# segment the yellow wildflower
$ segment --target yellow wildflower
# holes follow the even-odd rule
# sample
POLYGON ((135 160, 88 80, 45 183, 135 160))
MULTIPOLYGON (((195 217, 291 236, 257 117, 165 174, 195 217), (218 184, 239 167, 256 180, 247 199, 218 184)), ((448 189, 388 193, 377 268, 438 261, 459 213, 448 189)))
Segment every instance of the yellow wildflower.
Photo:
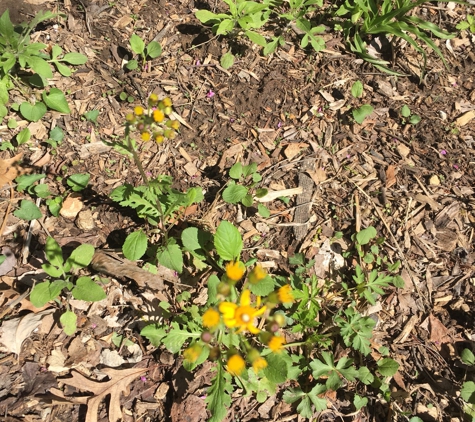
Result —
POLYGON ((249 275, 248 279, 250 283, 254 285, 256 284, 260 281, 267 277, 267 273, 265 269, 260 265, 256 265, 249 275))
POLYGON ((245 272, 245 268, 244 264, 239 261, 230 261, 226 266, 226 274, 229 279, 233 281, 239 281, 243 276, 245 272))
POLYGON ((220 320, 220 316, 219 312, 212 308, 210 308, 203 314, 202 318, 203 326, 210 328, 214 328, 219 324, 220 320))
POLYGON ((255 373, 257 373, 261 370, 266 368, 268 365, 267 361, 263 357, 259 357, 253 361, 252 364, 253 369, 255 373))
POLYGON ((180 123, 176 120, 172 120, 171 127, 176 130, 178 130, 179 129, 180 123))
POLYGON ((202 347, 198 344, 196 343, 184 350, 183 355, 186 360, 192 363, 196 362, 202 351, 202 347))
POLYGON ((133 123, 135 121, 135 117, 134 114, 130 113, 129 112, 126 116, 126 121, 130 123, 133 123))
POLYGON ((135 115, 139 116, 143 115, 144 111, 144 109, 140 106, 136 106, 134 109, 134 111, 135 115))
POLYGON ((154 139, 157 144, 161 144, 164 140, 164 136, 159 134, 155 136, 154 139))
POLYGON ((164 119, 165 116, 162 110, 157 109, 153 111, 153 120, 158 123, 161 123, 164 119))
POLYGON ((243 358, 239 355, 235 354, 228 359, 227 364, 228 368, 227 369, 230 374, 236 376, 238 376, 242 374, 245 368, 245 362, 243 358))
POLYGON ((285 343, 285 338, 276 336, 272 336, 268 343, 268 347, 274 352, 279 352, 282 350, 285 343))
POLYGON ((150 105, 155 105, 158 101, 158 96, 154 93, 152 93, 149 98, 149 100, 148 100, 150 105))
POLYGON ((151 136, 149 132, 144 131, 144 132, 141 133, 141 139, 146 142, 150 140, 151 136))
POLYGON ((163 99, 162 102, 165 107, 170 107, 172 106, 172 102, 170 98, 168 97, 167 97, 163 99))
POLYGON ((242 292, 239 307, 237 304, 229 302, 222 302, 219 306, 219 310, 223 316, 223 319, 226 326, 232 328, 234 327, 238 329, 238 332, 248 331, 254 334, 258 334, 260 330, 254 326, 254 319, 262 314, 267 310, 266 305, 259 309, 250 306, 250 291, 246 289, 242 292))
POLYGON ((278 295, 279 301, 285 304, 293 303, 294 299, 290 285, 285 285, 278 289, 278 295))

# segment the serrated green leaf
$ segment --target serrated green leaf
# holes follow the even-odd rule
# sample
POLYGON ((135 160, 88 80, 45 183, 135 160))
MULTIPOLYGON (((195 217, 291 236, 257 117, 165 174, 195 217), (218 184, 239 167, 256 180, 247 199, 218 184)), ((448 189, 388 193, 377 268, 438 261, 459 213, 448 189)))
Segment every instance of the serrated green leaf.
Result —
POLYGON ((221 259, 228 261, 236 260, 240 255, 241 251, 243 247, 243 242, 240 234, 237 228, 227 221, 221 221, 216 231, 214 238, 214 243, 217 252, 221 259))
POLYGON ((217 276, 213 274, 208 279, 207 285, 208 291, 208 295, 207 306, 211 306, 217 303, 218 299, 217 298, 217 286, 219 285, 220 281, 220 280, 217 276))
POLYGON ((95 252, 94 246, 87 244, 83 244, 74 249, 69 257, 66 261, 65 268, 67 267, 67 271, 72 270, 76 270, 80 268, 84 268, 88 266, 91 262, 95 252))
POLYGON ((390 377, 392 376, 398 371, 399 365, 396 361, 390 358, 386 358, 377 362, 378 368, 381 375, 390 377))
POLYGON ((211 385, 208 390, 206 399, 207 409, 212 413, 209 422, 220 422, 227 416, 227 409, 231 403, 231 397, 230 393, 232 392, 231 377, 223 368, 219 363, 216 369, 216 376, 212 381, 211 385))
POLYGON ((222 196, 224 201, 228 203, 235 204, 239 202, 246 196, 248 192, 247 188, 241 185, 231 184, 224 190, 222 196))
POLYGON ((50 65, 43 59, 37 56, 31 55, 33 56, 28 56, 26 60, 30 68, 43 77, 49 79, 53 77, 53 74, 50 65))
POLYGON ((255 284, 251 284, 250 287, 251 292, 257 296, 266 296, 272 292, 275 288, 276 284, 274 280, 271 276, 268 275, 257 283, 255 284))
POLYGON ((146 326, 141 330, 140 335, 148 339, 150 342, 154 347, 158 347, 161 343, 161 339, 167 334, 165 329, 164 327, 160 327, 156 324, 152 324, 146 326))
POLYGON ((364 397, 361 397, 355 394, 353 401, 354 407, 355 405, 356 410, 359 410, 367 405, 368 401, 368 398, 364 397))
POLYGON ((158 249, 157 254, 157 258, 160 264, 168 268, 176 271, 181 274, 183 267, 183 257, 182 252, 178 244, 169 244, 158 249))
POLYGON ((63 92, 59 89, 55 88, 51 88, 49 92, 43 91, 42 94, 42 98, 44 102, 49 108, 60 112, 66 114, 70 114, 70 109, 66 99, 63 92))
POLYGON ((237 162, 230 168, 229 172, 229 176, 234 179, 237 180, 239 180, 243 174, 243 167, 241 162, 237 162))
POLYGON ((234 56, 232 53, 228 52, 222 56, 220 60, 220 64, 224 69, 228 69, 233 66, 234 62, 234 56))
POLYGON ((374 380, 374 376, 371 372, 367 367, 360 367, 358 371, 358 375, 357 376, 360 381, 366 385, 370 385, 374 380))
POLYGON ((42 214, 40 210, 36 205, 36 204, 31 201, 27 200, 22 200, 20 204, 20 208, 16 210, 13 214, 18 218, 28 221, 41 218, 42 214))
POLYGON ((353 110, 352 112, 354 120, 359 124, 363 123, 364 119, 372 113, 374 109, 371 105, 365 104, 353 110))
POLYGON ((288 367, 286 361, 277 353, 273 353, 265 357, 269 365, 264 369, 264 373, 267 378, 273 383, 278 384, 285 382, 287 380, 288 372, 288 367))
POLYGON ((107 296, 102 287, 97 284, 89 277, 85 276, 77 278, 76 285, 72 290, 72 295, 75 299, 93 302, 100 301, 106 298, 107 296))
POLYGON ((173 322, 170 329, 169 333, 162 339, 162 342, 169 351, 173 353, 178 353, 181 349, 183 345, 188 339, 193 338, 199 338, 202 334, 199 332, 191 332, 183 330, 180 327, 177 322, 173 322))
POLYGON ((70 336, 74 334, 77 328, 77 317, 75 313, 71 311, 66 311, 61 315, 60 320, 63 330, 65 334, 70 336))
POLYGON ((53 282, 47 281, 40 283, 36 284, 33 288, 30 294, 30 301, 35 307, 40 308, 44 306, 49 302, 57 298, 62 290, 65 286, 65 282, 61 280, 58 280, 53 282))
POLYGON ((122 247, 122 250, 126 258, 133 261, 140 259, 145 253, 147 248, 148 242, 148 237, 143 231, 139 230, 132 233, 128 235, 122 247))
POLYGON ((241 203, 246 207, 250 207, 252 206, 254 201, 252 195, 248 194, 246 194, 243 199, 242 197, 241 203))

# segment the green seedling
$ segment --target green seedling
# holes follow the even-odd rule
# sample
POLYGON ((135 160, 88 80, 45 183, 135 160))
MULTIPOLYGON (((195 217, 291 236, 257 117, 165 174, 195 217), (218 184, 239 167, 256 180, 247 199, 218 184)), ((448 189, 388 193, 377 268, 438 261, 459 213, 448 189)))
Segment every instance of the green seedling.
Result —
POLYGON ((61 144, 64 138, 64 133, 62 129, 58 126, 55 126, 50 132, 48 140, 44 141, 52 147, 53 151, 55 151, 57 147, 61 144))
MULTIPOLYGON (((8 9, 0 18, 0 118, 5 117, 8 112, 6 106, 9 100, 8 92, 16 83, 25 82, 34 88, 45 89, 48 85, 47 80, 53 78, 53 73, 49 63, 53 63, 63 76, 69 76, 73 73, 64 63, 75 65, 83 64, 88 60, 84 55, 77 53, 68 53, 62 56, 62 49, 56 45, 52 47, 50 56, 43 52, 47 48, 46 44, 31 42, 30 35, 33 30, 39 23, 58 16, 50 12, 39 12, 30 23, 25 23, 15 26, 11 23, 8 9), (18 75, 20 71, 34 73, 30 77, 20 79, 18 75)), ((42 91, 42 100, 33 104, 24 101, 18 109, 25 119, 35 122, 41 119, 48 108, 68 114, 70 111, 63 93, 58 88, 51 88, 48 92, 42 91)))
POLYGON ((99 115, 99 110, 94 109, 94 110, 89 111, 84 114, 84 118, 88 121, 96 125, 97 125, 97 119, 99 115))
MULTIPOLYGON (((254 189, 255 187, 262 179, 261 175, 257 171, 257 164, 253 163, 244 166, 239 162, 231 167, 229 174, 232 179, 223 192, 222 196, 224 201, 232 204, 241 203, 247 207, 251 207, 254 203, 254 196, 257 198, 261 198, 268 193, 267 189, 260 188, 254 189)), ((263 204, 258 204, 258 211, 261 216, 265 218, 270 217, 270 211, 263 204)))
POLYGON ((410 109, 407 105, 403 105, 400 111, 402 118, 402 123, 404 124, 409 123, 413 125, 417 124, 421 121, 421 117, 419 115, 413 114, 412 114, 410 109))
MULTIPOLYGON (((139 55, 142 69, 145 69, 147 59, 154 59, 160 56, 162 52, 162 49, 159 43, 155 41, 152 41, 148 44, 146 46, 144 40, 137 35, 133 33, 129 41, 132 50, 135 54, 139 55)), ((138 68, 139 63, 137 59, 132 59, 126 64, 126 68, 130 70, 134 70, 138 68)))
POLYGON ((78 270, 87 267, 90 263, 94 254, 94 249, 93 245, 83 244, 77 247, 65 261, 63 257, 63 251, 57 242, 52 238, 48 236, 45 247, 45 252, 48 263, 42 265, 43 269, 50 278, 48 281, 42 282, 35 285, 30 294, 30 301, 36 307, 41 308, 51 301, 55 301, 59 302, 59 298, 62 292, 66 292, 66 299, 65 310, 60 317, 60 321, 66 334, 71 336, 76 330, 76 322, 77 318, 74 312, 70 309, 69 302, 69 298, 91 302, 99 301, 105 299, 106 297, 103 287, 95 283, 89 276, 77 276, 78 270))
POLYGON ((456 29, 463 30, 467 30, 471 32, 473 34, 475 34, 475 16, 467 14, 466 19, 465 21, 461 21, 460 23, 456 25, 456 29))
MULTIPOLYGON (((358 124, 362 124, 365 118, 373 112, 374 108, 369 104, 365 104, 353 109, 352 110, 352 114, 354 119, 358 124)), ((351 88, 351 94, 355 99, 360 98, 363 96, 364 89, 363 85, 361 81, 355 81, 351 88)))
POLYGON ((134 97, 129 95, 125 92, 121 92, 119 95, 119 99, 122 101, 127 101, 128 103, 132 103, 136 100, 135 99, 134 97))
POLYGON ((422 4, 425 0, 399 0, 395 2, 391 0, 384 0, 380 3, 367 0, 360 0, 354 1, 347 0, 335 11, 335 28, 342 30, 348 46, 352 51, 377 68, 389 74, 398 74, 388 67, 389 62, 371 55, 367 49, 366 38, 377 35, 384 35, 392 37, 392 43, 399 39, 403 39, 416 49, 423 56, 423 71, 427 60, 426 53, 420 44, 424 44, 435 52, 446 65, 446 61, 440 49, 431 38, 432 35, 441 39, 450 39, 455 36, 443 30, 433 23, 423 20, 411 12, 422 4))

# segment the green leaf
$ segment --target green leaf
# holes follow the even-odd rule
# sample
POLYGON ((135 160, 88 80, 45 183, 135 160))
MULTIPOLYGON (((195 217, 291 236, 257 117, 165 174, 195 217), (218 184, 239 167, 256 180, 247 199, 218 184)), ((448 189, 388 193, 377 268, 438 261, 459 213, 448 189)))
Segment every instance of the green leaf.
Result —
POLYGON ((58 71, 62 76, 69 77, 73 74, 72 73, 71 69, 67 66, 59 62, 54 62, 55 65, 58 71))
POLYGON ((59 89, 55 88, 51 88, 48 94, 43 90, 42 97, 44 102, 49 108, 60 112, 66 114, 70 114, 70 109, 63 92, 59 89))
POLYGON ((410 108, 406 105, 403 105, 401 109, 401 115, 406 118, 410 116, 411 114, 410 108))
POLYGON ((414 125, 419 123, 421 121, 421 117, 418 115, 411 115, 409 119, 409 123, 414 125))
POLYGON ((27 102, 23 102, 20 106, 20 112, 23 117, 28 120, 34 122, 38 121, 43 117, 47 110, 46 105, 42 102, 38 102, 34 105, 27 102))
POLYGON ((261 35, 255 32, 248 30, 244 32, 246 33, 245 34, 253 43, 258 45, 262 47, 265 47, 267 43, 266 44, 266 39, 261 35))
POLYGON ((239 202, 246 196, 248 192, 247 188, 241 185, 231 184, 223 191, 222 197, 224 201, 228 203, 235 204, 239 202))
POLYGON ((159 57, 162 53, 162 49, 161 45, 157 42, 155 41, 151 41, 147 46, 146 50, 147 56, 151 58, 152 59, 159 57))
POLYGON ((134 70, 138 68, 138 64, 137 60, 133 59, 133 60, 128 61, 126 65, 124 66, 129 70, 134 70))
POLYGON ((242 198, 241 203, 246 207, 251 207, 253 204, 253 198, 251 194, 248 194, 243 197, 245 198, 242 198))
POLYGON ((206 398, 207 408, 211 413, 211 417, 208 422, 221 422, 226 416, 228 412, 227 408, 231 405, 231 397, 230 393, 232 393, 233 389, 231 382, 231 377, 229 373, 224 370, 222 366, 218 363, 216 370, 217 371, 216 376, 212 381, 211 385, 208 390, 206 398))
POLYGON ((220 280, 217 276, 213 274, 208 279, 207 285, 208 293, 208 299, 206 305, 208 306, 212 306, 216 304, 218 300, 217 295, 217 288, 220 282, 220 280))
POLYGON ((392 376, 398 371, 399 365, 396 361, 390 358, 386 358, 377 362, 378 368, 381 375, 390 377, 391 376, 392 376))
POLYGON ((464 349, 461 353, 460 358, 461 356, 461 359, 464 364, 473 366, 475 363, 475 356, 472 351, 468 349, 464 349))
MULTIPOLYGON (((195 17, 201 22, 206 24, 210 24, 219 20, 220 19, 220 15, 216 14, 204 9, 200 9, 202 10, 197 10, 195 13, 195 17)), ((226 16, 227 18, 227 15, 223 15, 226 16)))
POLYGON ((371 372, 367 367, 360 367, 358 371, 358 373, 357 377, 360 381, 366 385, 370 385, 374 380, 374 376, 371 372))
POLYGON ((144 54, 145 44, 143 40, 137 35, 133 33, 130 39, 130 44, 132 51, 136 53, 137 54, 142 55, 144 54))
POLYGON ((143 231, 139 230, 132 233, 128 235, 122 247, 122 250, 126 258, 133 261, 140 259, 145 253, 147 248, 148 241, 148 237, 143 231))
POLYGON ((169 351, 173 353, 178 353, 181 349, 183 345, 188 339, 193 338, 199 338, 202 334, 199 332, 191 332, 180 329, 180 327, 177 322, 173 322, 170 331, 162 340, 162 342, 169 351))
POLYGON ((61 315, 60 320, 63 330, 66 335, 72 336, 75 332, 77 328, 77 317, 75 313, 71 311, 67 311, 61 315))
POLYGON ((154 347, 158 347, 161 343, 161 339, 166 336, 166 331, 164 327, 159 326, 155 324, 151 324, 146 326, 141 330, 140 335, 148 339, 154 347))
POLYGON ((221 67, 222 67, 225 69, 229 69, 234 63, 234 56, 232 53, 228 52, 221 57, 220 62, 221 67))
POLYGON ((36 205, 36 204, 31 201, 27 200, 22 200, 20 204, 20 208, 16 210, 13 214, 18 218, 28 221, 41 218, 42 214, 40 210, 36 205))
POLYGON ((273 383, 278 384, 282 383, 286 381, 288 376, 288 369, 287 362, 283 359, 279 353, 273 353, 266 356, 267 363, 268 361, 268 366, 264 369, 264 373, 267 378, 273 383))
POLYGON ((354 109, 352 113, 355 120, 358 124, 362 124, 365 118, 371 114, 373 112, 374 108, 370 105, 366 104, 367 105, 363 105, 356 109, 354 109))
POLYGON ((90 178, 90 174, 85 174, 77 173, 79 174, 74 174, 69 177, 68 178, 66 182, 71 187, 72 191, 77 192, 82 190, 86 188, 90 178))
POLYGON ((9 40, 13 38, 14 38, 14 27, 10 19, 9 12, 8 8, 7 8, 0 18, 0 34, 9 40))
POLYGON ((356 241, 357 241, 359 245, 364 245, 368 244, 371 240, 375 238, 377 235, 376 229, 371 226, 364 229, 357 233, 356 237, 356 241))
POLYGON ((7 127, 10 129, 15 129, 18 125, 18 123, 16 119, 12 118, 10 118, 9 120, 8 118, 7 127))
POLYGON ((53 216, 57 217, 59 216, 59 212, 62 206, 63 200, 62 196, 57 196, 59 197, 48 199, 46 203, 50 212, 53 216))
POLYGON ((30 294, 30 300, 34 307, 40 308, 44 306, 49 302, 57 298, 62 290, 65 286, 65 282, 61 280, 58 280, 53 282, 47 281, 40 283, 36 284, 33 288, 30 294))
POLYGON ((55 266, 55 267, 62 268, 64 261, 61 248, 54 238, 48 237, 46 241, 45 250, 45 254, 47 259, 49 263, 55 266))
POLYGON ((29 66, 37 73, 43 77, 49 79, 53 77, 53 74, 50 65, 43 59, 37 56, 28 56, 26 60, 29 66))
POLYGON ((76 285, 72 290, 72 295, 75 299, 87 301, 92 302, 100 301, 106 298, 107 296, 102 287, 97 284, 89 277, 84 276, 77 279, 76 285))
POLYGON ((85 117, 87 121, 89 121, 93 123, 97 123, 97 118, 99 114, 99 110, 93 109, 95 110, 91 110, 85 113, 84 116, 85 117))
POLYGON ((270 217, 271 214, 269 209, 265 206, 262 204, 258 204, 258 213, 262 216, 260 217, 266 218, 270 217))
POLYGON ((266 296, 272 292, 275 288, 276 284, 274 280, 271 276, 267 275, 264 279, 260 280, 255 284, 251 284, 250 287, 251 292, 257 296, 266 296))
POLYGON ((33 188, 33 191, 36 196, 40 198, 46 198, 50 196, 52 194, 47 184, 39 184, 33 188))
POLYGON ((16 138, 18 145, 21 145, 27 143, 31 137, 31 133, 28 127, 26 127, 17 134, 16 138))
POLYGON ((16 190, 19 192, 22 192, 26 189, 30 187, 36 182, 47 176, 44 174, 28 174, 30 175, 25 175, 19 176, 14 180, 17 184, 16 190))
POLYGON ((87 56, 84 55, 76 52, 71 52, 64 55, 64 57, 60 60, 66 62, 72 65, 81 65, 86 63, 88 59, 87 60, 87 56))
POLYGON ((363 92, 363 86, 362 82, 358 80, 352 85, 351 92, 354 98, 359 98, 362 96, 363 92))
POLYGON ((183 257, 182 252, 178 244, 170 243, 168 245, 159 248, 157 252, 157 258, 160 264, 181 274, 183 267, 183 257))
POLYGON ((461 397, 468 403, 475 404, 475 383, 471 381, 469 381, 463 383, 462 388, 460 392, 461 397))
POLYGON ((65 267, 66 271, 74 270, 87 267, 91 262, 95 252, 94 246, 87 244, 83 244, 74 249, 73 251, 66 261, 65 267))
POLYGON ((6 82, 2 80, 0 80, 0 104, 3 105, 7 104, 8 100, 9 100, 9 96, 6 82))
POLYGON ((216 35, 225 35, 233 30, 234 26, 234 21, 231 19, 225 19, 221 21, 216 30, 216 35))
POLYGON ((230 168, 229 172, 229 176, 234 179, 237 180, 239 180, 243 174, 243 167, 241 163, 242 162, 237 162, 230 168))
POLYGON ((111 341, 116 347, 127 346, 125 347, 133 346, 135 343, 121 335, 118 334, 114 332, 112 335, 111 340, 111 341))
POLYGON ((361 397, 355 394, 354 398, 353 403, 357 411, 358 410, 359 410, 367 405, 368 401, 368 398, 366 397, 361 397))
POLYGON ((241 251, 243 247, 243 242, 240 234, 237 228, 227 221, 221 221, 216 231, 214 238, 214 243, 217 252, 221 259, 228 261, 231 261, 239 258, 241 251))

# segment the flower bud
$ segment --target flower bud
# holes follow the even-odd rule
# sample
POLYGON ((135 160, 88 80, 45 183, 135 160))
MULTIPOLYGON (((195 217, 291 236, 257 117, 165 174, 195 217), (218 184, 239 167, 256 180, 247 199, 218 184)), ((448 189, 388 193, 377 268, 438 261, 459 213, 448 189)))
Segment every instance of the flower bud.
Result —
POLYGON ((209 343, 212 339, 212 334, 210 332, 206 331, 204 331, 201 336, 201 340, 205 343, 209 343))
POLYGON ((231 289, 228 283, 222 282, 220 282, 217 287, 217 293, 225 297, 229 296, 231 289))

